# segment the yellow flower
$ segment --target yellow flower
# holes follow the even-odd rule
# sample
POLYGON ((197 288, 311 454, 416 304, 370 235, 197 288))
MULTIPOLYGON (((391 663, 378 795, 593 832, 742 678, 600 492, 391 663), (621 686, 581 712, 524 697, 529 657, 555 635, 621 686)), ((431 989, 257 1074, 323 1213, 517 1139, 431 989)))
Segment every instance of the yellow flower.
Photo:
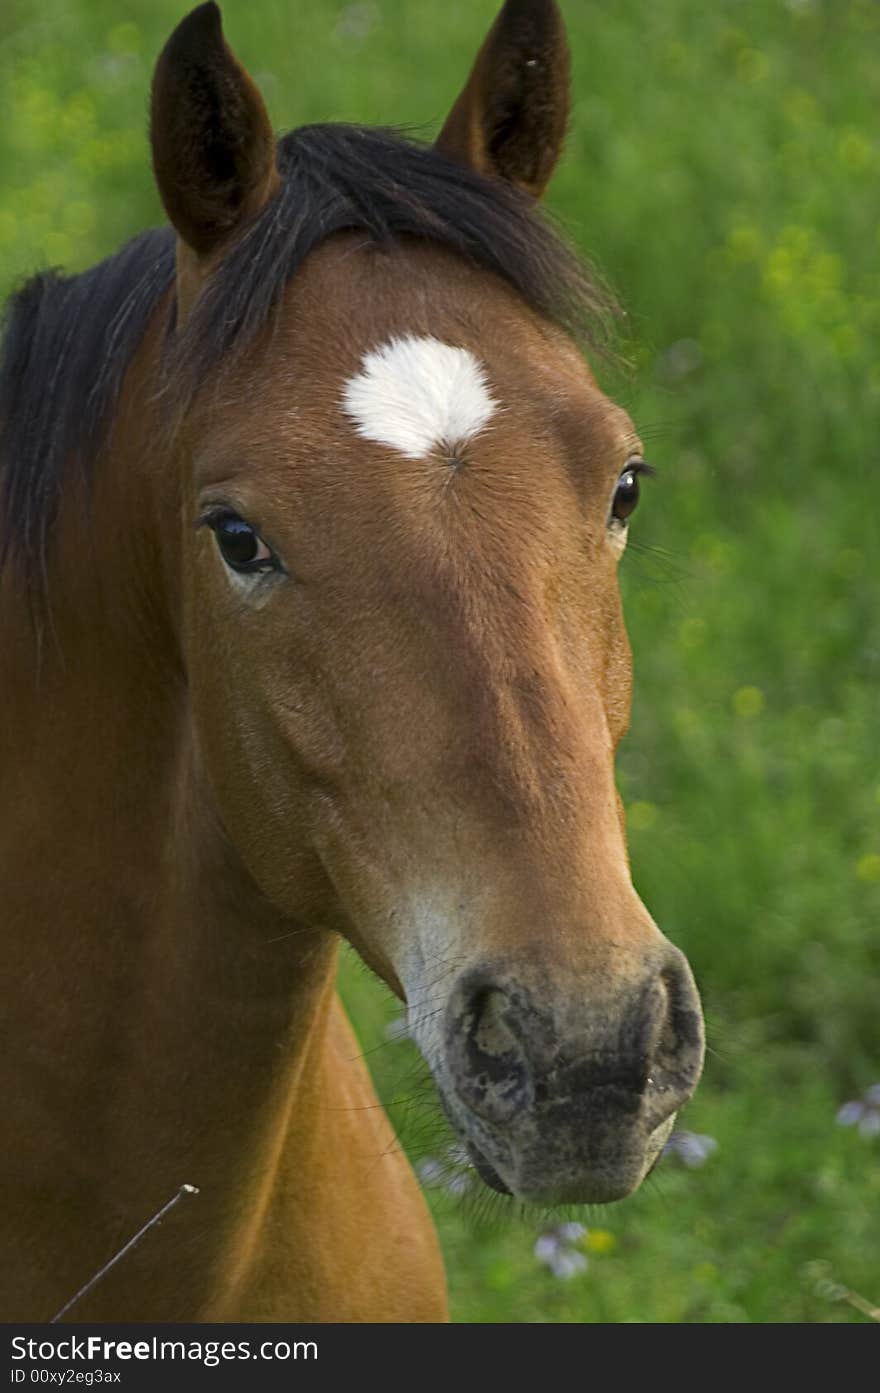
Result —
POLYGON ((732 699, 733 708, 736 714, 745 719, 751 719, 757 716, 763 711, 765 704, 764 695, 760 688, 753 686, 744 686, 736 691, 732 699))
POLYGON ((880 883, 880 855, 874 854, 866 854, 857 862, 856 873, 858 878, 867 883, 880 883))
POLYGON ((611 1232, 601 1229, 590 1229, 583 1236, 581 1243, 588 1253, 594 1256, 603 1256, 612 1252, 616 1245, 616 1238, 611 1232))

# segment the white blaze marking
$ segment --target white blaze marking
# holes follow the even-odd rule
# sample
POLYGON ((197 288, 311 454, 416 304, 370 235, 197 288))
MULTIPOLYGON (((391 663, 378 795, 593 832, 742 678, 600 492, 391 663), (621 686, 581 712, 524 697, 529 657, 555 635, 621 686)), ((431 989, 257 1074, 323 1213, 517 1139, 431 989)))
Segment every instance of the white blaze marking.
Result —
POLYGON ((344 385, 343 406, 362 437, 393 448, 409 458, 422 460, 439 447, 451 453, 483 430, 499 405, 488 392, 484 366, 469 350, 445 344, 433 338, 409 336, 394 339, 363 357, 362 371, 344 385))

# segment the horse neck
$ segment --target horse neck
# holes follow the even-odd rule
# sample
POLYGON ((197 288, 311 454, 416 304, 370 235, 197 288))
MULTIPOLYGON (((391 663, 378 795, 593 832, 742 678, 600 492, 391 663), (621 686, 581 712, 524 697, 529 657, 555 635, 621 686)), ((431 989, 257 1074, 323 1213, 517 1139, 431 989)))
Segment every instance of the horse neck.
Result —
MULTIPOLYGON (((321 1054, 334 974, 335 938, 326 932, 286 920, 263 898, 226 837, 202 770, 168 597, 169 575, 148 520, 162 515, 178 531, 179 509, 167 510, 175 485, 162 477, 159 452, 150 463, 159 490, 148 483, 149 431, 143 413, 156 363, 155 334, 132 369, 121 411, 139 430, 117 428, 97 469, 91 527, 86 535, 79 506, 63 509, 50 568, 48 616, 40 652, 12 576, 0 584, 0 639, 5 657, 0 722, 0 894, 4 908, 0 953, 3 980, 17 984, 4 1011, 10 1038, 0 1051, 6 1125, 22 1140, 16 1166, 101 1232, 101 1215, 111 1215, 113 1232, 185 1181, 225 1194, 278 1150, 279 1129, 293 1128, 305 1070, 321 1054)), ((45 1205, 30 1241, 53 1247, 38 1226, 60 1218, 45 1205)))

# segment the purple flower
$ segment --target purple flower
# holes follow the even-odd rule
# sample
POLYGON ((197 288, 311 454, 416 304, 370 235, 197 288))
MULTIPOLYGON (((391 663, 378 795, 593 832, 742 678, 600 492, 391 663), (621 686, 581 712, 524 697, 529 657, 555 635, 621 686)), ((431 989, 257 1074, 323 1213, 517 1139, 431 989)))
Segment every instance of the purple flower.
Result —
POLYGON ((556 1279, 568 1280, 587 1270, 589 1265, 586 1255, 576 1247, 586 1235, 587 1231, 582 1224, 574 1222, 558 1224, 542 1232, 535 1242, 533 1252, 538 1261, 548 1268, 556 1279))
POLYGON ((473 1183, 473 1179, 472 1175, 466 1172, 460 1172, 449 1177, 445 1186, 447 1193, 454 1195, 460 1195, 466 1193, 471 1187, 473 1183))
POLYGON ((880 1084, 875 1084, 866 1089, 861 1098, 848 1101, 839 1108, 836 1117, 837 1124, 843 1126, 856 1126, 860 1134, 867 1139, 880 1135, 880 1084))
POLYGON ((855 1100, 846 1103, 840 1107, 836 1116, 836 1120, 839 1125, 845 1126, 854 1125, 861 1120, 865 1112, 865 1105, 860 1101, 855 1100))
POLYGON ((588 1266, 587 1257, 582 1253, 571 1250, 559 1251, 552 1261, 548 1264, 555 1277, 562 1280, 569 1280, 573 1277, 587 1270, 588 1266))
POLYGON ((587 1231, 584 1225, 577 1222, 568 1222, 560 1224, 557 1228, 557 1233, 561 1242, 568 1244, 572 1244, 580 1242, 585 1236, 587 1231))
POLYGON ((417 1164, 416 1171, 419 1179, 424 1186, 431 1187, 438 1186, 443 1183, 447 1170, 443 1163, 434 1158, 429 1158, 424 1159, 417 1164))
POLYGON ((672 1132, 663 1149, 663 1154, 675 1157, 691 1170, 703 1166, 718 1146, 717 1140, 710 1136, 683 1130, 672 1132))
POLYGON ((880 1134, 880 1109, 867 1109, 859 1124, 858 1129, 861 1135, 865 1137, 873 1137, 880 1134))
POLYGON ((559 1242, 556 1234, 547 1232, 540 1235, 535 1243, 533 1251, 538 1260, 548 1265, 552 1263, 559 1250, 559 1242))

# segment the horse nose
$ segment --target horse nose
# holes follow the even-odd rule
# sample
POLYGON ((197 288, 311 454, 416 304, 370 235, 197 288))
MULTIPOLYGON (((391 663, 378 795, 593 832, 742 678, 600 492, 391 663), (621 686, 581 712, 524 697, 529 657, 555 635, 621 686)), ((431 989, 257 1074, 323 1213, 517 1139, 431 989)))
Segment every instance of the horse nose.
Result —
POLYGON ((603 1112, 641 1113, 641 1124, 647 1133, 662 1125, 693 1093, 703 1062, 703 1028, 699 999, 687 959, 670 944, 665 944, 661 963, 633 990, 621 991, 616 1000, 606 989, 594 995, 588 988, 574 999, 570 983, 562 990, 536 989, 519 976, 473 967, 462 976, 448 1004, 446 1019, 446 1050, 452 1076, 462 1103, 492 1127, 503 1129, 520 1114, 537 1112, 555 1117, 563 1106, 577 1111, 584 1100, 602 1098, 603 1112))

